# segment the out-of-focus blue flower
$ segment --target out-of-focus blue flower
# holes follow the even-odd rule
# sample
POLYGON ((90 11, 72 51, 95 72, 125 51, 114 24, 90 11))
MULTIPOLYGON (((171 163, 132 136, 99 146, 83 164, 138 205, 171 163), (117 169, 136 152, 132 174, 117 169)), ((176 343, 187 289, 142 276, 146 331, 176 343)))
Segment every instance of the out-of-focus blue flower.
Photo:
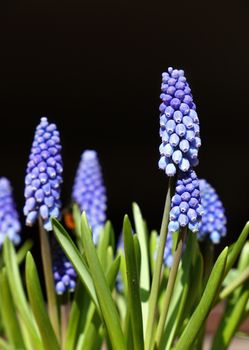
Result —
POLYGON ((178 169, 183 172, 187 172, 192 167, 196 166, 198 163, 198 150, 201 145, 199 121, 196 111, 196 107, 193 100, 190 88, 184 75, 184 71, 171 68, 166 72, 162 74, 162 81, 161 90, 162 92, 160 96, 162 102, 159 109, 160 111, 160 135, 162 139, 162 142, 159 149, 160 153, 159 168, 165 171, 168 176, 174 176, 178 169))
POLYGON ((223 205, 218 196, 214 188, 205 180, 199 180, 201 201, 204 211, 201 221, 201 226, 200 226, 198 238, 202 240, 206 238, 210 239, 214 243, 219 243, 221 238, 226 235, 226 222, 227 222, 223 205))
MULTIPOLYGON (((122 294, 124 291, 124 285, 121 272, 120 270, 117 275, 116 282, 116 288, 118 292, 122 294)), ((124 247, 123 236, 121 232, 121 236, 120 234, 117 244, 117 251, 119 250, 124 251, 124 247)))
POLYGON ((106 218, 106 190, 103 181, 102 173, 100 165, 98 159, 96 151, 91 150, 87 150, 83 152, 79 166, 77 171, 73 188, 72 198, 78 205, 81 211, 85 211, 88 219, 89 224, 92 229, 93 236, 93 240, 95 244, 98 242, 100 232, 104 225, 106 218))
POLYGON ((9 181, 6 177, 1 177, 0 180, 0 250, 6 236, 17 246, 20 242, 20 237, 19 233, 21 229, 21 225, 20 224, 18 215, 13 198, 12 193, 12 189, 9 181))
POLYGON ((76 280, 77 276, 75 271, 70 261, 68 260, 63 251, 55 239, 53 239, 52 242, 52 246, 53 268, 53 273, 55 284, 55 289, 57 294, 60 295, 67 291, 73 292, 75 290, 76 284, 76 280))
POLYGON ((43 117, 36 129, 35 134, 27 167, 25 181, 25 196, 26 200, 24 208, 24 214, 26 217, 26 225, 32 226, 38 217, 40 215, 44 222, 44 228, 48 231, 52 230, 52 226, 50 220, 51 217, 59 217, 61 204, 60 199, 60 189, 62 181, 62 176, 63 168, 62 163, 60 137, 56 125, 49 123, 46 117, 43 117))
POLYGON ((170 268, 172 266, 173 260, 172 248, 173 246, 172 234, 170 232, 167 236, 164 252, 164 258, 163 256, 164 265, 170 268))
POLYGON ((184 174, 181 172, 178 177, 176 184, 175 193, 173 197, 172 196, 171 206, 168 229, 169 234, 177 231, 181 227, 187 227, 193 232, 198 232, 200 225, 200 221, 203 214, 203 208, 201 204, 200 196, 199 183, 196 173, 192 170, 184 174))

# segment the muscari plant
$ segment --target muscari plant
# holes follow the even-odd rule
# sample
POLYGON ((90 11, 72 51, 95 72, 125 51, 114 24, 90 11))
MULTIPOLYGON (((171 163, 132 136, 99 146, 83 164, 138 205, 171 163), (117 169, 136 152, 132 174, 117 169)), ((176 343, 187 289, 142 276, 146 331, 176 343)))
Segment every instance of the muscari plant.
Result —
POLYGON ((225 301, 224 312, 210 348, 214 350, 227 349, 242 322, 249 314, 249 244, 246 240, 249 232, 249 222, 231 246, 224 248, 215 262, 213 251, 215 244, 219 243, 226 232, 226 220, 224 208, 214 188, 205 179, 199 180, 195 168, 199 163, 198 152, 201 145, 199 121, 190 88, 183 71, 170 68, 162 76, 160 115, 160 134, 161 138, 159 168, 163 170, 168 178, 168 186, 160 231, 150 231, 137 204, 133 203, 133 223, 125 214, 120 242, 115 245, 115 234, 110 221, 106 221, 106 191, 96 150, 83 151, 73 186, 71 203, 63 208, 60 197, 63 171, 60 136, 56 126, 43 117, 35 132, 25 179, 25 199, 24 212, 27 226, 36 226, 39 232, 42 267, 41 272, 39 255, 34 258, 30 250, 32 244, 28 241, 20 248, 14 246, 20 243, 20 225, 8 180, 0 178, 0 254, 1 258, 0 273, 0 348, 5 349, 64 349, 165 350, 202 349, 205 332, 205 322, 213 307, 220 302, 225 301), (25 257, 25 266, 21 263, 25 257))

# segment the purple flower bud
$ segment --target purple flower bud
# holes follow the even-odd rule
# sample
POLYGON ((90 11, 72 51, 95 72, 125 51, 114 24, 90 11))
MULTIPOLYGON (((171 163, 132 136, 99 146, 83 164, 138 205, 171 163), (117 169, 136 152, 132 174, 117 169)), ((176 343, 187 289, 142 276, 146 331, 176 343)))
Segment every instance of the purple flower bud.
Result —
MULTIPOLYGON (((91 226, 93 234, 93 239, 96 244, 98 241, 100 232, 105 222, 106 218, 106 191, 103 182, 102 172, 101 169, 96 152, 92 150, 88 150, 82 153, 80 164, 77 171, 73 188, 72 199, 78 204, 81 211, 85 211, 88 219, 89 225, 91 226)), ((165 157, 161 157, 159 166, 163 166, 166 161, 165 157)))
POLYGON ((24 208, 24 213, 26 217, 26 224, 32 226, 37 219, 38 215, 40 215, 44 221, 44 228, 48 230, 52 229, 50 221, 51 216, 59 217, 59 212, 60 204, 59 200, 60 194, 60 185, 62 182, 62 177, 57 174, 62 174, 62 164, 60 152, 61 148, 59 134, 56 128, 55 124, 49 124, 47 118, 43 117, 36 129, 33 145, 31 149, 30 160, 27 167, 25 182, 25 196, 26 200, 24 208), (51 187, 56 188, 56 192, 51 192, 51 187), (32 162, 32 170, 30 167, 31 160, 32 162), (33 162, 35 166, 33 168, 33 162))
POLYGON ((160 106, 160 136, 162 139, 163 148, 167 150, 167 153, 162 152, 160 147, 160 153, 167 156, 169 162, 159 161, 160 169, 164 170, 168 176, 174 176, 177 170, 188 172, 188 170, 198 164, 198 150, 201 144, 201 141, 199 135, 199 121, 189 86, 182 70, 174 70, 170 67, 167 73, 163 74, 162 93, 160 96, 163 102, 160 106), (179 157, 180 153, 174 153, 179 150, 184 153, 184 157, 179 162, 179 157), (168 143, 171 147, 167 147, 168 143))
MULTIPOLYGON (((13 196, 11 185, 8 179, 2 176, 0 179, 0 250, 4 241, 5 237, 8 237, 16 246, 21 242, 20 233, 21 227, 18 214, 16 208, 14 201, 13 196)), ((32 202, 28 204, 32 206, 32 202)))
POLYGON ((169 163, 166 167, 165 171, 168 176, 174 176, 176 172, 176 168, 174 164, 173 163, 169 163))

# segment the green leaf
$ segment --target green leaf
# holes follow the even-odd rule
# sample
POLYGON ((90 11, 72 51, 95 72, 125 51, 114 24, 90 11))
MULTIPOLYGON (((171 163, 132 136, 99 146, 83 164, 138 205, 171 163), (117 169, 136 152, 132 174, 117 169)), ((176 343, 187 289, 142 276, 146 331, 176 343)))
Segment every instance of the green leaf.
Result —
POLYGON ((28 252, 26 258, 26 266, 25 270, 26 278, 26 284, 30 302, 33 313, 40 331, 45 350, 46 349, 54 349, 52 350, 60 349, 59 345, 51 324, 46 308, 43 298, 41 287, 38 275, 36 266, 33 258, 30 252, 28 252))
POLYGON ((243 320, 244 312, 249 296, 249 283, 247 282, 242 288, 237 298, 236 299, 236 303, 232 304, 226 311, 224 317, 223 317, 216 333, 213 341, 212 350, 223 350, 227 349, 235 333, 238 329, 240 325, 243 320))
POLYGON ((78 338, 81 331, 86 320, 86 316, 88 308, 90 303, 89 301, 89 297, 86 293, 85 289, 82 283, 78 280, 77 286, 75 292, 73 301, 69 318, 64 349, 67 350, 74 350, 77 338, 78 338))
POLYGON ((26 298, 23 288, 17 262, 15 251, 12 243, 9 239, 5 239, 3 252, 4 254, 4 259, 6 266, 6 270, 10 288, 11 292, 14 302, 22 320, 27 326, 28 332, 33 344, 37 350, 44 350, 41 342, 40 337, 35 324, 28 304, 26 298))
POLYGON ((83 213, 82 218, 82 227, 81 236, 86 256, 93 281, 98 299, 102 314, 113 348, 123 350, 125 349, 125 343, 123 334, 121 328, 117 311, 116 307, 112 298, 110 290, 106 279, 98 258, 94 244, 92 240, 92 235, 90 229, 88 225, 87 218, 85 213, 83 213))
MULTIPOLYGON (((87 321, 85 322, 84 333, 84 338, 80 337, 79 336, 79 341, 77 345, 77 349, 87 350, 88 349, 96 349, 98 348, 99 338, 99 330, 101 326, 101 321, 97 313, 93 303, 92 303, 89 309, 89 311, 87 317, 87 321)), ((113 263, 112 264, 107 273, 107 282, 110 288, 110 290, 112 290, 114 286, 117 274, 119 270, 120 261, 120 257, 117 257, 113 263)))
POLYGON ((51 221, 53 225, 53 230, 57 240, 63 249, 65 253, 72 263, 79 277, 84 285, 85 285, 86 289, 91 297, 97 308, 99 311, 99 305, 91 275, 90 276, 89 270, 85 262, 78 249, 66 231, 60 223, 54 218, 52 218, 51 221))
POLYGON ((15 307, 9 287, 9 285, 6 274, 6 270, 2 269, 0 276, 0 301, 1 313, 3 321, 6 334, 9 341, 14 347, 19 348, 24 348, 24 344, 21 331, 17 317, 15 307))
POLYGON ((33 241, 29 240, 26 240, 22 246, 21 246, 17 252, 17 260, 18 264, 21 264, 24 259, 25 259, 27 252, 31 249, 33 245, 33 241))
POLYGON ((143 325, 141 305, 140 294, 139 281, 137 261, 136 257, 136 253, 134 245, 132 230, 127 214, 124 219, 123 230, 125 255, 127 272, 128 290, 128 299, 129 311, 131 319, 132 331, 133 335, 134 347, 135 350, 140 350, 144 349, 143 334, 143 325))
POLYGON ((1 337, 0 338, 0 346, 2 350, 16 350, 16 348, 9 344, 9 342, 8 344, 6 340, 1 337))
POLYGON ((108 220, 104 228, 101 232, 98 245, 97 248, 98 256, 102 266, 107 271, 108 268, 107 263, 107 250, 111 240, 111 231, 112 229, 111 224, 108 220))
POLYGON ((135 224, 135 231, 137 234, 141 251, 141 257, 140 280, 140 288, 144 291, 143 295, 147 295, 147 299, 142 299, 142 307, 143 323, 145 326, 147 322, 148 312, 148 301, 150 286, 150 268, 149 263, 148 240, 148 235, 144 221, 140 210, 137 204, 133 202, 133 213, 135 224))
MULTIPOLYGON (((191 287, 190 280, 193 271, 193 267, 197 261, 197 255, 199 251, 196 235, 189 231, 188 234, 186 248, 183 254, 182 263, 179 268, 174 289, 174 290, 170 304, 165 330, 162 343, 160 348, 167 349, 171 347, 173 341, 177 330, 182 320, 183 316, 186 311, 187 307, 194 302, 195 298, 194 293, 197 291, 193 291, 191 287), (191 298, 188 298, 190 292, 191 288, 191 298)), ((195 281, 197 276, 195 274, 195 281)))
POLYGON ((225 271, 225 275, 226 275, 234 264, 238 257, 240 253, 240 252, 244 245, 246 240, 249 233, 249 222, 247 222, 239 237, 235 243, 233 245, 232 249, 229 249, 229 253, 227 258, 227 262, 225 271))
POLYGON ((153 276, 155 266, 156 256, 156 252, 158 241, 158 235, 156 231, 152 231, 150 237, 149 247, 150 253, 150 263, 152 274, 153 276))
POLYGON ((221 253, 216 262, 213 268, 209 278, 205 289, 201 299, 198 305, 188 323, 185 329, 179 339, 174 349, 177 350, 186 350, 190 349, 200 330, 203 324, 211 309, 213 303, 217 295, 224 273, 227 259, 228 249, 227 246, 221 253))

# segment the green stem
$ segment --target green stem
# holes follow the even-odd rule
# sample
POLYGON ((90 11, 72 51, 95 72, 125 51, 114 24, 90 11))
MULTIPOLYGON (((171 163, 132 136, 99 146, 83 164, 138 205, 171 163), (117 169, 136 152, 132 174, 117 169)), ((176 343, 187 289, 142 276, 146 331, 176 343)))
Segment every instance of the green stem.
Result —
POLYGON ((159 348, 159 347, 162 337, 169 308, 170 302, 174 287, 178 270, 179 265, 182 255, 183 248, 186 235, 187 231, 186 227, 180 229, 178 241, 176 249, 174 255, 173 263, 171 268, 164 298, 162 311, 159 319, 159 323, 157 328, 155 340, 156 344, 156 349, 159 348))
POLYGON ((249 277, 249 267, 247 267, 237 278, 230 283, 227 287, 223 289, 219 296, 219 299, 222 300, 224 299, 231 294, 234 290, 245 282, 249 277))
POLYGON ((59 341, 60 338, 59 323, 57 304, 56 296, 54 286, 54 281, 52 269, 52 260, 50 246, 49 242, 48 233, 43 226, 43 222, 41 217, 39 217, 39 230, 41 249, 42 262, 43 266, 44 275, 46 291, 48 304, 48 310, 51 321, 56 335, 59 341))
POLYGON ((145 346, 145 350, 149 350, 150 346, 152 342, 153 328, 155 317, 158 297, 160 284, 161 273, 163 261, 164 251, 167 236, 170 208, 171 204, 171 200, 173 189, 173 182, 174 178, 170 177, 168 187, 164 209, 161 227, 160 232, 159 244, 156 262, 155 264, 155 268, 153 276, 150 296, 149 303, 148 317, 146 331, 145 346))

